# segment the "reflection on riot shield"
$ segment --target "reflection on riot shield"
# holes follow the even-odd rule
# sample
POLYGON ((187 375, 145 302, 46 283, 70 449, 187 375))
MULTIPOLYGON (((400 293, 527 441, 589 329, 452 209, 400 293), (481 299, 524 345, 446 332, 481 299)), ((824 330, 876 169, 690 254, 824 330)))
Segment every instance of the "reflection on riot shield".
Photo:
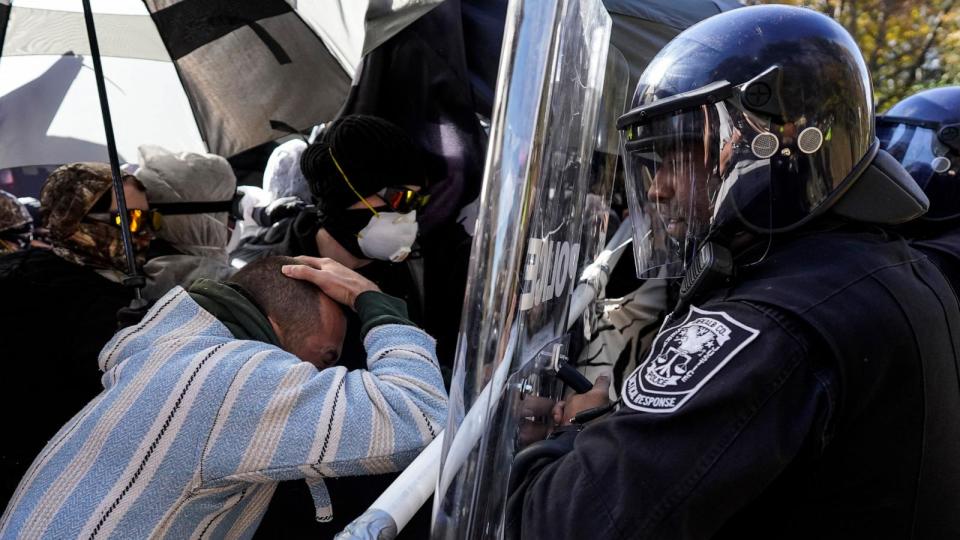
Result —
POLYGON ((602 95, 600 100, 593 157, 590 169, 589 188, 586 199, 583 240, 581 244, 581 270, 595 259, 603 248, 605 239, 609 226, 610 201, 616 176, 619 157, 619 136, 616 126, 616 121, 623 113, 627 106, 629 75, 629 67, 622 53, 611 45, 607 58, 602 95))
POLYGON ((557 372, 566 356, 565 335, 572 289, 577 280, 585 201, 596 140, 596 126, 610 36, 610 20, 600 0, 512 0, 509 6, 478 223, 471 258, 471 269, 451 391, 451 407, 434 507, 434 537, 451 539, 502 538, 507 484, 517 451, 547 436, 552 426, 552 410, 561 393, 557 372))
MULTIPOLYGON (((513 433, 503 432, 501 435, 504 440, 513 441, 514 447, 510 453, 494 456, 494 460, 512 458, 513 453, 546 438, 554 427, 554 419, 561 396, 562 385, 557 376, 558 364, 567 358, 563 353, 565 345, 559 341, 548 345, 530 361, 510 376, 506 383, 504 399, 498 411, 503 417, 492 422, 492 428, 513 429, 513 433)), ((511 467, 508 460, 494 467, 494 470, 507 470, 511 467)))
MULTIPOLYGON (((603 249, 611 224, 615 231, 620 222, 619 217, 611 214, 611 197, 618 170, 619 152, 619 134, 616 128, 616 120, 626 110, 629 86, 629 67, 622 53, 611 45, 607 56, 603 87, 597 118, 595 143, 588 181, 589 185, 584 207, 583 233, 580 248, 577 292, 572 303, 570 320, 582 320, 581 333, 585 338, 589 336, 596 320, 596 310, 591 309, 598 294, 602 292, 609 274, 609 268, 603 267, 593 271, 587 270, 597 259, 603 249)), ((575 350, 572 355, 575 359, 583 343, 576 338, 572 346, 575 350)))

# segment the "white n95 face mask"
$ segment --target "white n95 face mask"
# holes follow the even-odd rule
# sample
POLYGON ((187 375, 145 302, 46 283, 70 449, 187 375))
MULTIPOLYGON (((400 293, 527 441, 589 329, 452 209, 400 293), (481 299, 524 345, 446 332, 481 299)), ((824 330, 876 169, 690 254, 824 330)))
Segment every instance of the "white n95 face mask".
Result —
POLYGON ((368 258, 389 261, 396 263, 403 261, 409 254, 418 232, 418 224, 416 220, 416 210, 405 214, 388 212, 381 212, 377 215, 373 216, 367 226, 358 233, 358 243, 361 250, 368 258))

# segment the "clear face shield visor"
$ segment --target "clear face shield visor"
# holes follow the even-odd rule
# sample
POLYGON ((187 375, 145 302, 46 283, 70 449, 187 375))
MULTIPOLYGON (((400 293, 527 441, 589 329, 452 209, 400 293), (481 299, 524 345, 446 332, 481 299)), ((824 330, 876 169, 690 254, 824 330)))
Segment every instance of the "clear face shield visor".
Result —
MULTIPOLYGON (((782 111, 787 98, 775 92, 765 105, 757 105, 751 89, 755 83, 776 80, 779 67, 773 66, 752 80, 737 86, 722 80, 688 92, 654 100, 635 108, 618 119, 629 207, 634 223, 634 248, 639 278, 681 278, 703 242, 713 235, 746 232, 765 235, 789 231, 811 219, 843 178, 833 173, 832 132, 844 133, 833 119, 795 113, 788 118, 782 111)), ((648 87, 645 95, 654 95, 656 87, 648 87)))
POLYGON ((630 125, 621 134, 621 145, 629 207, 634 223, 635 256, 638 276, 645 278, 669 278, 683 276, 686 264, 710 229, 721 187, 718 171, 717 139, 721 131, 717 122, 717 115, 711 113, 710 106, 704 105, 695 109, 673 113, 647 122, 630 125))

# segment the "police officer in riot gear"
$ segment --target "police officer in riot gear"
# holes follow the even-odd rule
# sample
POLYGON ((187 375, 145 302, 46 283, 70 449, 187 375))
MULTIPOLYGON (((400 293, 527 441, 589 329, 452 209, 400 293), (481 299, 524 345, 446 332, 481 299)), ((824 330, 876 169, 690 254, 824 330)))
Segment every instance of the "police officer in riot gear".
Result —
POLYGON ((951 282, 956 290, 960 290, 960 176, 960 87, 953 86, 923 91, 899 102, 883 115, 877 118, 877 132, 882 148, 898 159, 930 199, 930 210, 923 216, 904 227, 903 233, 915 239, 914 246, 933 260, 951 282))
POLYGON ((549 443, 570 448, 561 458, 541 460, 513 483, 520 511, 509 517, 511 529, 529 538, 960 538, 960 374, 960 310, 940 272, 887 227, 916 218, 926 209, 927 199, 895 159, 878 150, 870 78, 857 45, 839 24, 813 11, 783 6, 756 6, 720 14, 685 31, 665 47, 641 76, 631 110, 619 120, 634 222, 638 270, 642 276, 683 278, 681 301, 654 340, 650 354, 624 382, 619 409, 608 417, 577 425, 595 403, 582 400, 562 417, 578 416, 549 443))

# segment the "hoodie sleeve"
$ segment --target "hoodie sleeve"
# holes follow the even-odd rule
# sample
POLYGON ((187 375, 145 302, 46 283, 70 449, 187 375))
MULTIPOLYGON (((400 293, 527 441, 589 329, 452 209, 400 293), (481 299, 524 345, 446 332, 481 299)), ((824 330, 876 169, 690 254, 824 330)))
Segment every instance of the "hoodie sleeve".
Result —
POLYGON ((368 370, 348 371, 340 366, 319 371, 312 365, 271 346, 253 355, 238 372, 227 392, 203 452, 200 488, 215 487, 234 482, 259 482, 373 474, 398 470, 406 466, 441 430, 447 413, 447 398, 437 363, 433 338, 409 325, 386 324, 371 328, 365 340, 368 370))

